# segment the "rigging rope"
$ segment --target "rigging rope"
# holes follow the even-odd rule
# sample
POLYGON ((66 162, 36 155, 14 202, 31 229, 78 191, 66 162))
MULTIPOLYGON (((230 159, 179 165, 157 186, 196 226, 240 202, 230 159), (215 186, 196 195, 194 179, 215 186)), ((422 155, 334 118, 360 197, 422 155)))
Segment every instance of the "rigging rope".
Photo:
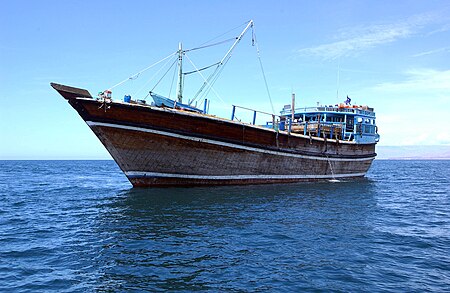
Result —
MULTIPOLYGON (((135 96, 153 80, 159 73, 171 60, 170 59, 162 66, 160 67, 156 73, 152 75, 150 79, 137 91, 132 95, 135 96)), ((173 53, 171 56, 167 56, 169 57, 173 57, 174 55, 173 53)), ((179 59, 176 56, 175 61, 179 59)), ((165 58, 163 59, 168 59, 166 58, 165 58)), ((148 96, 147 94, 146 98, 148 96)), ((172 64, 171 66, 173 66, 172 64)), ((155 64, 156 66, 156 63, 155 64)), ((145 98, 144 99, 145 101, 145 98)))
POLYGON ((107 90, 111 90, 116 87, 124 83, 129 80, 133 80, 138 78, 140 74, 146 71, 160 63, 171 57, 176 54, 178 54, 178 52, 175 52, 147 67, 135 74, 122 81, 111 87, 107 90))
POLYGON ((231 57, 234 49, 243 37, 249 28, 252 27, 253 29, 253 22, 252 20, 247 23, 246 27, 240 34, 236 39, 235 41, 231 47, 222 59, 221 59, 213 73, 208 77, 200 88, 197 92, 194 97, 194 100, 197 99, 202 92, 204 90, 206 86, 212 87, 212 85, 216 82, 219 75, 222 71, 224 67, 227 63, 231 57))
POLYGON ((221 62, 216 62, 218 63, 215 63, 211 65, 201 68, 197 70, 192 71, 183 73, 184 75, 188 75, 193 73, 197 73, 197 72, 205 70, 214 66, 218 65, 221 62))
POLYGON ((200 88, 194 96, 194 100, 197 99, 197 98, 206 86, 209 85, 211 88, 212 86, 212 84, 210 82, 211 80, 218 71, 220 67, 221 63, 219 62, 216 67, 214 71, 208 78, 204 80, 204 82, 200 88))
POLYGON ((219 35, 199 45, 200 46, 202 46, 206 44, 223 36, 231 32, 248 24, 249 22, 250 21, 246 21, 246 22, 239 25, 219 35))
POLYGON ((206 79, 201 87, 197 92, 194 97, 193 100, 195 100, 200 97, 200 98, 206 96, 212 88, 212 87, 217 80, 224 68, 227 63, 230 59, 232 55, 232 50, 227 57, 215 64, 217 65, 213 73, 206 79), (202 91, 208 86, 208 90, 205 92, 202 91), (203 92, 202 96, 200 94, 203 92))
POLYGON ((169 99, 171 98, 171 94, 174 83, 177 70, 178 66, 175 66, 174 68, 174 72, 172 78, 171 84, 168 97, 169 99))
POLYGON ((178 60, 176 58, 172 64, 167 70, 164 74, 155 85, 150 91, 150 92, 154 92, 153 91, 158 85, 167 74, 174 65, 178 60))
POLYGON ((206 48, 222 44, 233 41, 234 40, 236 40, 236 37, 234 37, 232 38, 215 43, 209 45, 201 46, 194 48, 185 50, 184 52, 188 52, 197 50, 206 48))
MULTIPOLYGON (((205 79, 205 78, 200 72, 192 61, 188 56, 187 54, 185 55, 188 60, 192 65, 193 67, 197 69, 197 71, 203 79, 205 83, 208 83, 207 79, 205 79)), ((224 101, 219 95, 212 87, 212 85, 210 85, 210 87, 214 93, 224 105, 227 105, 224 101)), ((195 96, 194 99, 191 100, 189 104, 190 105, 196 100, 195 96)))
POLYGON ((269 99, 272 111, 272 113, 276 113, 275 112, 269 89, 266 77, 263 66, 260 54, 260 52, 257 40, 256 39, 256 34, 253 27, 252 28, 252 44, 256 45, 257 55, 262 73, 265 84, 266 89, 269 99))
MULTIPOLYGON (((208 84, 209 86, 205 92, 203 92, 203 94, 199 97, 206 97, 208 95, 212 88, 212 85, 215 84, 224 68, 225 67, 223 66, 217 72, 217 73, 212 79, 212 81, 208 84)), ((224 65, 227 63, 223 63, 223 65, 224 65)), ((227 62, 229 60, 228 58, 227 62)))
MULTIPOLYGON (((271 107, 273 113, 275 113, 262 61, 253 25, 253 21, 243 23, 247 25, 247 26, 243 32, 237 37, 206 45, 212 41, 242 26, 242 24, 204 43, 197 47, 183 51, 185 53, 218 45, 235 40, 234 44, 220 61, 211 65, 198 69, 189 57, 185 54, 186 57, 195 69, 194 71, 182 73, 183 75, 187 75, 198 72, 204 81, 204 83, 189 103, 189 105, 201 98, 207 96, 212 91, 219 100, 225 105, 227 105, 217 92, 214 90, 213 86, 222 72, 225 66, 231 58, 234 48, 244 35, 248 28, 252 27, 252 45, 256 47, 257 55, 271 107), (201 71, 217 66, 216 67, 212 74, 205 78, 201 72, 201 71)), ((135 74, 113 86, 108 90, 111 90, 129 80, 137 79, 140 75, 142 73, 162 62, 169 59, 144 85, 138 92, 142 90, 162 70, 172 61, 169 58, 179 54, 179 50, 166 57, 147 67, 135 74)), ((150 93, 156 88, 168 73, 178 60, 178 56, 177 57, 152 89, 150 93)), ((170 97, 175 77, 176 69, 172 78, 169 94, 169 99, 170 97)), ((184 78, 182 82, 184 85, 184 78)), ((147 95, 144 99, 148 97, 148 93, 147 95)))

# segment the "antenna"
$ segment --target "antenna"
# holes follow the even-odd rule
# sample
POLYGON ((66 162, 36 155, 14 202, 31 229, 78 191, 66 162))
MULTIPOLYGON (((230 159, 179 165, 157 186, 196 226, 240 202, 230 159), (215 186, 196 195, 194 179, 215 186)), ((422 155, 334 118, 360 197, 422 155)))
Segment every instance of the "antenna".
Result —
POLYGON ((338 60, 337 77, 337 83, 336 88, 337 86, 336 93, 336 100, 339 101, 339 94, 340 78, 340 56, 338 60))

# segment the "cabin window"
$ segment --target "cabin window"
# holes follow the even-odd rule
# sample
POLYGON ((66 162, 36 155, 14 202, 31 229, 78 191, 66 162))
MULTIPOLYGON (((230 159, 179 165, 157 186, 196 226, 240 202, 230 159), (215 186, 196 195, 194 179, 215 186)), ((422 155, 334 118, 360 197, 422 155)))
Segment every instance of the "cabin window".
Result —
POLYGON ((375 133, 375 127, 371 125, 364 125, 363 130, 364 128, 364 133, 368 133, 373 134, 375 133))

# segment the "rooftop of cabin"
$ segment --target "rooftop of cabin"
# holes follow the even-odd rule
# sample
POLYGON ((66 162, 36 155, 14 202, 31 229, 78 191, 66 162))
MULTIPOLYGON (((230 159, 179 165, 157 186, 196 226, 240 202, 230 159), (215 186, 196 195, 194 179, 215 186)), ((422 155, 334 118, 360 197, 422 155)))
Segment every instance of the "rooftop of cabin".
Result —
MULTIPOLYGON (((374 109, 369 107, 365 105, 347 105, 342 103, 338 105, 322 105, 314 107, 303 107, 295 108, 294 114, 315 114, 320 113, 341 114, 351 114, 371 117, 375 117, 374 109)), ((281 116, 288 116, 292 115, 291 105, 285 105, 282 111, 280 112, 281 116)))

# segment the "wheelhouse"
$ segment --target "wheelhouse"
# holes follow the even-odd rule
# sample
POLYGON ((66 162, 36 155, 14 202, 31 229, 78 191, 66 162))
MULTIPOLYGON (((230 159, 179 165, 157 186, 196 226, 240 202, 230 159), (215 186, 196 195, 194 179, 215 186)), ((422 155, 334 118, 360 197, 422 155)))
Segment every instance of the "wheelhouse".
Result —
POLYGON ((299 108, 294 109, 294 113, 289 105, 285 106, 281 112, 279 129, 295 133, 316 137, 339 140, 350 141, 360 144, 371 144, 379 141, 379 137, 376 124, 376 118, 374 109, 367 106, 352 106, 341 104, 337 106, 323 106, 299 108))

